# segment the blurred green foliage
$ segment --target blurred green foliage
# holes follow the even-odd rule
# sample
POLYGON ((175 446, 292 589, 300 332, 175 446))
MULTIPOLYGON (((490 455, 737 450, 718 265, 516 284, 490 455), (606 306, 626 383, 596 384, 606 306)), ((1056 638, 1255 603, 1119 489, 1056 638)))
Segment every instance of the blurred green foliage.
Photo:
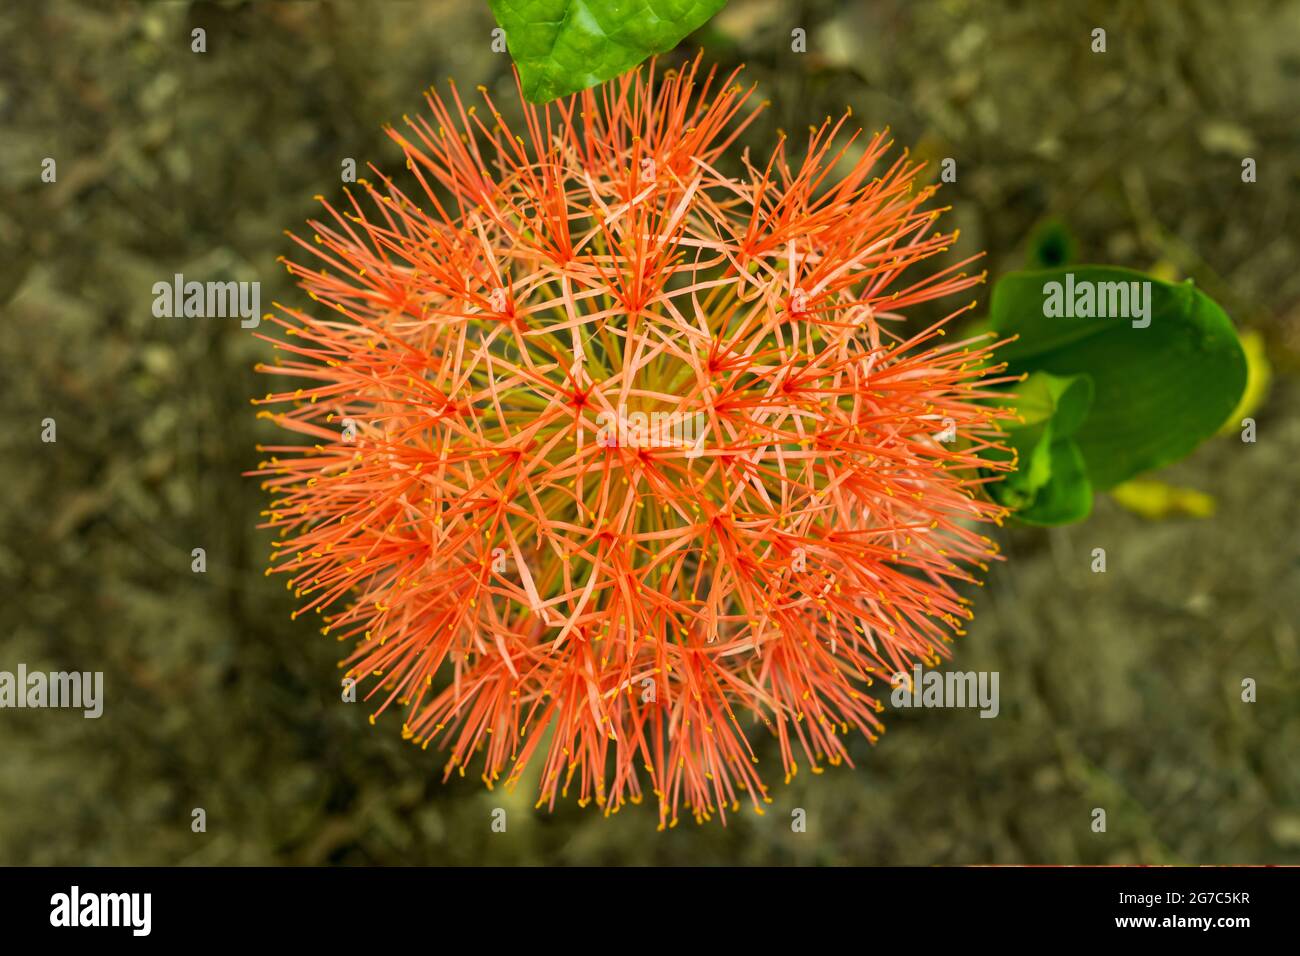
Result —
POLYGON ((380 125, 421 109, 419 90, 453 75, 462 90, 483 82, 505 103, 513 87, 506 56, 492 53, 487 3, 440 0, 372 2, 16 2, 0 10, 0 458, 6 502, 0 514, 0 665, 105 671, 107 702, 98 722, 67 712, 0 711, 0 863, 529 863, 585 863, 1300 862, 1300 563, 1294 464, 1300 454, 1297 84, 1300 4, 1195 0, 1172 4, 883 0, 735 0, 696 38, 723 69, 742 62, 772 108, 745 138, 756 149, 848 106, 866 128, 885 127, 922 159, 957 158, 958 180, 940 192, 962 232, 954 257, 984 249, 993 276, 1023 265, 1034 225, 1052 217, 1068 224, 1080 258, 1186 275, 1266 342, 1277 376, 1252 444, 1218 438, 1161 476, 1218 498, 1214 517, 1149 523, 1103 499, 1087 523, 1066 529, 1003 531, 1006 560, 993 568, 954 666, 1001 671, 1002 709, 994 721, 964 710, 899 712, 878 745, 855 744, 856 764, 777 787, 768 815, 658 834, 648 805, 605 820, 595 808, 533 813, 530 793, 488 792, 472 777, 442 783, 440 757, 401 742, 395 713, 369 727, 364 706, 339 701, 336 644, 305 618, 291 622, 292 596, 262 574, 269 538, 252 528, 266 498, 241 472, 257 465, 256 443, 269 437, 247 400, 267 387, 251 369, 270 349, 234 322, 153 319, 151 285, 176 273, 263 281, 263 300, 302 301, 275 262, 322 195, 338 196, 343 158, 396 168, 399 155, 380 125), (510 810, 508 833, 490 833, 491 808, 510 810), (1240 182, 1241 157, 1258 159, 1259 183, 1240 182), (190 548, 207 549, 208 574, 190 573, 190 548), (808 810, 808 834, 790 833, 791 808, 808 810), (1108 29, 1108 53, 1090 53, 1089 31, 1108 29), (58 184, 40 183, 42 158, 58 159, 58 184), (1108 809, 1108 833, 1090 832, 1092 807, 1108 809), (44 417, 58 420, 58 444, 39 442, 44 417), (190 30, 207 29, 208 53, 190 52, 190 30), (1239 700, 1244 677, 1259 681, 1258 703, 1239 700), (808 53, 790 52, 793 28, 808 30, 808 53), (1089 554, 1106 548, 1108 573, 1091 574, 1089 554), (208 832, 190 832, 193 807, 207 810, 208 832))

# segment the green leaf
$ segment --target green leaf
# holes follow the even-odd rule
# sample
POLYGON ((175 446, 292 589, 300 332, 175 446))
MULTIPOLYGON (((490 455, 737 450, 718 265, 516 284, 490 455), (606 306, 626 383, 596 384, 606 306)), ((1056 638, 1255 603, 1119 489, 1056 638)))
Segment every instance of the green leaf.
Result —
POLYGON ((1009 429, 1007 443, 1014 451, 1018 469, 1007 476, 1005 480, 994 487, 995 496, 1004 504, 1017 510, 1031 506, 1039 491, 1051 480, 1051 459, 1050 450, 1052 437, 1050 422, 1045 422, 1023 429, 1009 429))
POLYGON ((1246 361, 1229 318, 1219 306, 1189 283, 1170 284, 1131 270, 1106 266, 1076 266, 1007 275, 994 286, 990 310, 991 325, 1002 336, 1019 336, 997 352, 1012 373, 1043 371, 1059 377, 1087 375, 1095 389, 1092 407, 1073 435, 1092 488, 1103 491, 1133 476, 1180 459, 1213 434, 1236 405, 1246 384, 1246 361), (1119 286, 1110 283, 1121 283, 1129 300, 1125 310, 1119 286), (1088 314, 1088 287, 1094 314, 1088 314))
POLYGON ((1085 420, 1094 397, 1094 391, 1091 379, 1085 375, 1061 377, 1039 372, 1030 375, 1025 382, 1011 389, 1017 398, 1008 402, 1014 407, 1026 426, 1052 420, 1056 437, 1068 437, 1074 434, 1085 420))
POLYGON ((1092 491, 1078 446, 1071 437, 1086 419, 1093 397, 1091 379, 1082 375, 1063 378, 1039 372, 1030 375, 1027 380, 1008 389, 1002 403, 1015 408, 1019 420, 1004 425, 1007 433, 1006 443, 1014 452, 1018 465, 1016 470, 990 487, 990 494, 1000 503, 1014 510, 1016 519, 1032 524, 1052 525, 1080 520, 1091 511, 1092 491))
POLYGON ((1087 476, 1083 455, 1075 441, 1067 438, 1054 441, 1050 447, 1052 480, 1040 490, 1033 503, 1015 513, 1015 519, 1025 523, 1039 525, 1057 525, 1077 522, 1087 517, 1092 509, 1093 491, 1087 476))
POLYGON ((1038 225, 1030 235, 1026 255, 1026 264, 1029 269, 1053 268, 1067 265, 1074 261, 1076 250, 1076 243, 1069 229, 1060 219, 1048 219, 1038 225))
POLYGON ((507 45, 518 68, 525 97, 534 102, 543 102, 587 88, 631 69, 651 55, 673 48, 682 38, 705 23, 725 5, 726 0, 488 0, 494 16, 505 32, 507 45))
POLYGON ((1247 365, 1246 385, 1240 400, 1219 431, 1221 435, 1238 434, 1243 426, 1242 419, 1252 417, 1267 397, 1273 377, 1272 367, 1267 354, 1263 337, 1257 330, 1247 330, 1240 338, 1247 365))

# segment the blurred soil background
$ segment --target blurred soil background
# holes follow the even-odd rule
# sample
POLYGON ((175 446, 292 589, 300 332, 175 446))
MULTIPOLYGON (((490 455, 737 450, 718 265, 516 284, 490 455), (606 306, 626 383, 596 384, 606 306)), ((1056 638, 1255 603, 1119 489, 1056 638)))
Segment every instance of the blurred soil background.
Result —
POLYGON ((893 713, 879 745, 856 744, 857 765, 776 785, 766 817, 744 810, 726 826, 683 824, 660 835, 650 804, 605 819, 597 808, 533 812, 530 792, 488 792, 472 775, 441 783, 442 758, 401 742, 396 712, 369 726, 367 705, 340 702, 337 644, 308 619, 291 620, 292 596, 262 572, 270 538, 253 527, 267 500, 246 471, 265 432, 247 400, 267 389, 251 367, 271 350, 232 320, 154 319, 152 285, 179 272, 188 278, 262 280, 262 304, 304 301, 276 262, 322 195, 339 197, 342 159, 397 169, 400 155, 380 126, 422 109, 421 89, 450 77, 512 99, 508 57, 491 52, 492 21, 484 0, 157 2, 10 1, 0 13, 0 592, 0 669, 103 670, 107 701, 99 721, 65 711, 0 711, 0 864, 500 864, 1300 863, 1300 120, 1300 3, 846 0, 736 0, 692 41, 724 68, 743 62, 772 108, 745 139, 757 148, 851 106, 855 120, 930 159, 957 158, 959 179, 940 193, 962 235, 953 256, 985 250, 991 276, 1025 265, 1034 235, 1064 223, 1077 257, 1192 278, 1264 342, 1275 373, 1253 444, 1221 437, 1157 478, 1214 495, 1215 515, 1148 520, 1102 497, 1090 521, 1064 530, 1004 530, 1006 557, 977 596, 975 623, 950 666, 1001 672, 1001 715, 993 721, 959 709, 893 713), (808 834, 790 832, 793 807, 808 810, 808 834), (490 812, 510 810, 508 833, 491 833, 490 812), (206 548, 208 573, 191 573, 191 548, 206 548), (1257 159, 1258 183, 1241 183, 1241 159, 1257 159), (207 30, 207 54, 190 52, 192 28, 207 30), (57 159, 57 184, 39 181, 44 157, 57 159), (1090 32, 1107 29, 1108 52, 1092 54, 1090 32), (1091 832, 1092 808, 1107 809, 1107 833, 1091 832), (1107 549, 1108 573, 1090 572, 1095 547, 1107 549), (40 442, 45 417, 57 419, 57 444, 40 442), (1258 702, 1241 702, 1242 679, 1258 681, 1258 702), (791 52, 792 29, 807 30, 807 53, 791 52), (206 809, 207 833, 190 831, 194 807, 206 809))

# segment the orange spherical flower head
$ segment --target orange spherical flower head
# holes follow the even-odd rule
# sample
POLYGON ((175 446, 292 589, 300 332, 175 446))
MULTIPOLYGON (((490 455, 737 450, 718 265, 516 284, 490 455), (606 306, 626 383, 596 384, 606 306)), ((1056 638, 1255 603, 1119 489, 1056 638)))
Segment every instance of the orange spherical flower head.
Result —
POLYGON ((813 128, 797 162, 781 142, 759 163, 735 143, 754 116, 749 91, 700 73, 697 63, 658 77, 654 66, 544 108, 521 103, 522 123, 511 129, 485 92, 478 108, 430 93, 429 114, 389 133, 405 152, 411 188, 365 182, 299 243, 315 258, 288 267, 319 308, 278 308, 280 361, 262 370, 294 382, 265 400, 270 419, 308 440, 274 447, 259 471, 275 496, 266 524, 280 533, 270 563, 339 640, 356 643, 343 664, 380 712, 400 708, 405 738, 448 749, 447 773, 472 767, 489 785, 529 778, 547 808, 571 790, 611 811, 653 792, 663 826, 675 824, 684 805, 700 820, 769 800, 754 734, 775 734, 785 775, 847 760, 851 729, 875 741, 891 675, 939 658, 971 612, 957 589, 995 550, 980 526, 1005 514, 979 488, 1006 466, 988 340, 947 341, 944 327, 971 302, 918 334, 900 333, 907 307, 968 289, 983 279, 954 266, 908 271, 950 246, 913 165, 879 134, 863 144, 842 120, 813 128))

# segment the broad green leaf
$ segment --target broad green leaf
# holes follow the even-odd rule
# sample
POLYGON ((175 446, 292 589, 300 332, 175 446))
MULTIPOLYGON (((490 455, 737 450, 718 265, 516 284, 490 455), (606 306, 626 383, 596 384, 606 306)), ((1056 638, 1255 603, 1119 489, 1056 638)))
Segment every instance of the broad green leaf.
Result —
POLYGON ((1052 419, 1054 434, 1058 437, 1071 437, 1085 421, 1095 393, 1090 378, 1085 375, 1061 377, 1039 372, 1032 374, 1022 383, 1008 390, 1016 396, 1007 403, 1013 406, 1024 425, 1032 425, 1052 419))
POLYGON ((1087 476, 1083 457, 1074 439, 1065 438, 1053 442, 1050 450, 1052 479, 1040 490, 1033 503, 1015 513, 1016 519, 1026 523, 1040 525, 1056 525, 1077 522, 1087 517, 1092 508, 1093 492, 1087 476))
POLYGON ((1031 506, 1039 491, 1051 480, 1051 459, 1050 450, 1052 438, 1050 422, 1044 422, 1025 428, 1008 429, 1006 444, 1015 452, 1016 470, 1010 473, 1000 482, 990 487, 995 500, 1016 511, 1031 506))
POLYGON ((1240 432, 1243 418, 1253 416, 1268 395, 1272 379, 1272 367, 1266 352, 1263 337, 1259 332, 1251 330, 1241 335, 1241 344, 1247 361, 1247 380, 1241 399, 1220 429, 1219 434, 1236 434, 1240 432))
POLYGON ((1085 376, 1059 377, 1037 372, 1007 390, 1003 403, 1016 409, 1017 419, 1004 425, 1007 434, 1006 443, 1015 455, 1018 469, 990 487, 990 494, 999 502, 1014 510, 1017 519, 1033 524, 1056 524, 1079 520, 1091 510, 1092 493, 1078 448, 1071 437, 1086 419, 1092 399, 1091 381, 1085 376))
POLYGON ((1091 410, 1073 435, 1092 487, 1103 491, 1135 475, 1181 459, 1217 430, 1240 399, 1246 380, 1246 361, 1232 324, 1220 307, 1189 283, 1169 284, 1135 271, 1107 266, 1077 266, 1007 275, 994 287, 989 316, 1000 336, 1019 336, 997 352, 1012 373, 1042 371, 1061 377, 1086 374, 1095 388, 1091 410))
POLYGON ((504 30, 508 48, 518 68, 525 97, 534 102, 548 101, 595 85, 631 69, 651 55, 668 50, 689 33, 701 26, 725 5, 726 0, 488 0, 494 16, 504 30))

